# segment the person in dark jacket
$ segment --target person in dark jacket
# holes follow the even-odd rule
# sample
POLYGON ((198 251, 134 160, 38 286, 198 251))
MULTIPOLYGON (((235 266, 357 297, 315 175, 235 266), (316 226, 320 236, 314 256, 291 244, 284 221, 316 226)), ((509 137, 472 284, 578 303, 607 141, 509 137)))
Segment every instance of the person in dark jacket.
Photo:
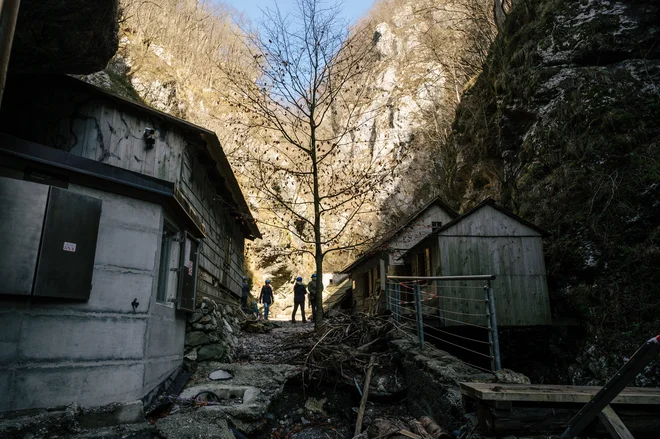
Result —
POLYGON ((312 319, 314 319, 316 306, 316 301, 315 303, 317 293, 322 293, 323 289, 323 285, 321 282, 318 292, 316 288, 317 278, 316 273, 311 275, 311 280, 308 285, 307 288, 309 292, 309 305, 312 309, 312 319))
POLYGON ((306 320, 304 308, 305 296, 307 293, 306 287, 302 282, 302 277, 297 277, 296 282, 294 286, 294 307, 292 315, 292 322, 295 322, 295 317, 298 307, 300 307, 302 318, 302 322, 306 324, 306 320))
POLYGON ((270 280, 266 278, 265 284, 262 288, 259 298, 259 302, 264 304, 264 319, 268 321, 269 309, 270 305, 274 303, 274 297, 272 288, 270 285, 270 280))
POLYGON ((249 284, 248 284, 246 276, 243 276, 242 290, 241 301, 241 306, 245 311, 247 308, 247 301, 250 290, 249 284))

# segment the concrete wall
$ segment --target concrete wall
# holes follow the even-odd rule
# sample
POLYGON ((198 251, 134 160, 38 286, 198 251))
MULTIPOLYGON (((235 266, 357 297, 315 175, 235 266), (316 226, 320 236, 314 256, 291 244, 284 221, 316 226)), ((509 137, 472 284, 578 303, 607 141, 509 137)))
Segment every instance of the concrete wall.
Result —
POLYGON ((91 292, 88 302, 55 301, 32 298, 9 298, 0 296, 0 411, 67 405, 74 402, 84 406, 95 406, 116 402, 125 402, 141 398, 159 384, 182 364, 185 332, 185 314, 176 311, 172 305, 156 303, 159 251, 164 215, 159 205, 72 185, 70 190, 103 200, 91 292), (140 304, 134 312, 131 303, 135 298, 140 304))

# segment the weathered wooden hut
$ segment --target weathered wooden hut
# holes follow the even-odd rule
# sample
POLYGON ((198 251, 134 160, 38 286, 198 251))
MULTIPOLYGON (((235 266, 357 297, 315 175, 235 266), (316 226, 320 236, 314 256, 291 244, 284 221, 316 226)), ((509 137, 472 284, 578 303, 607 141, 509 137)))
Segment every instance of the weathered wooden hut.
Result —
POLYGON ((240 294, 245 240, 261 236, 215 133, 70 77, 21 76, 8 78, 0 116, 0 279, 0 412, 76 403, 85 406, 130 402, 147 396, 182 367, 187 312, 195 309, 197 293, 227 300, 240 294))
MULTIPOLYGON (((497 204, 489 198, 464 214, 434 231, 405 253, 402 257, 412 268, 412 276, 497 275, 492 284, 495 297, 497 318, 499 326, 525 326, 550 324, 551 318, 542 241, 543 231, 536 226, 497 204)), ((440 309, 465 315, 484 313, 483 304, 478 302, 441 299, 437 305, 440 309)), ((485 293, 479 288, 466 288, 455 282, 447 282, 448 286, 442 288, 441 296, 483 299, 485 293)), ((471 323, 470 318, 466 318, 466 322, 471 323)))
POLYGON ((438 229, 458 216, 456 212, 440 198, 436 197, 427 203, 388 232, 358 258, 341 271, 350 275, 353 284, 352 288, 355 311, 370 311, 379 303, 384 302, 384 296, 380 292, 386 287, 385 276, 390 275, 410 275, 410 267, 401 257, 405 252, 416 244, 433 230, 438 229))

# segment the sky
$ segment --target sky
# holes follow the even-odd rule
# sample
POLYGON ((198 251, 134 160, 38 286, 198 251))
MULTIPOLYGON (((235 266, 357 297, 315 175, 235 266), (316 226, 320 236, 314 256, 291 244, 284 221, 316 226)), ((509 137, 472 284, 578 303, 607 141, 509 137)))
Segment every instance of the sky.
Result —
MULTIPOLYGON (((275 4, 275 0, 216 0, 229 5, 242 12, 254 23, 258 24, 262 16, 261 9, 269 8, 274 9, 275 4)), ((369 10, 373 3, 373 0, 345 0, 341 6, 345 18, 352 23, 353 23, 369 10)), ((278 0, 277 2, 283 12, 295 10, 296 6, 296 0, 278 0)))

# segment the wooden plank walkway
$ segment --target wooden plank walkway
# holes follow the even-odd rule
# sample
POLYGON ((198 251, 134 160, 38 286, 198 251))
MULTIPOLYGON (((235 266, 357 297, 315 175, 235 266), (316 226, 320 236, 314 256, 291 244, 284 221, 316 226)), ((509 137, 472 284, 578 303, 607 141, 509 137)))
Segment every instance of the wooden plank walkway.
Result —
MULTIPOLYGON (((478 401, 489 402, 503 401, 510 402, 567 403, 587 403, 602 388, 597 386, 538 385, 483 383, 461 383, 462 394, 478 401)), ((635 388, 631 387, 623 390, 611 403, 615 404, 660 405, 660 388, 635 388)))

